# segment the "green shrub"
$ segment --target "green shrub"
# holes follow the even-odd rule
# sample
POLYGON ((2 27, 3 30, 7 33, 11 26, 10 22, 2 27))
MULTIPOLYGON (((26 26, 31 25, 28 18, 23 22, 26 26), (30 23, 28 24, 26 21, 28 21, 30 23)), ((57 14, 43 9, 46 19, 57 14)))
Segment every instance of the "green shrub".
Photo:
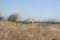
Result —
POLYGON ((8 17, 8 21, 16 22, 19 17, 18 14, 12 14, 8 17))
POLYGON ((31 22, 27 21, 22 21, 22 24, 31 24, 31 22))
POLYGON ((0 14, 0 20, 3 20, 4 19, 1 13, 0 14))

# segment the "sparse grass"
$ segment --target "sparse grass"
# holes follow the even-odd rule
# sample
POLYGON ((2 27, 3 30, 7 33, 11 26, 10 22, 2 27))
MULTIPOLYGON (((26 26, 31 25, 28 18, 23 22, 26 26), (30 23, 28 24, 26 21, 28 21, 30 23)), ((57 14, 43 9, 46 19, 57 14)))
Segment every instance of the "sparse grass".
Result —
MULTIPOLYGON (((27 25, 24 25, 22 26, 22 25, 18 25, 12 22, 10 23, 9 21, 7 22, 7 21, 2 21, 0 22, 0 30, 1 30, 2 34, 0 34, 2 36, 0 37, 1 40, 8 40, 9 39, 9 40, 35 40, 35 39, 38 40, 39 39, 39 40, 45 40, 46 39, 46 40, 51 40, 55 38, 55 35, 53 35, 54 32, 50 31, 50 29, 49 30, 46 28, 45 27, 41 26, 43 28, 37 27, 37 24, 34 24, 34 25, 30 25, 30 22, 29 21, 24 21, 24 22, 22 22, 23 24, 27 24, 27 25), (26 27, 26 29, 24 29, 26 27), (50 37, 52 37, 50 38, 50 37), (46 38, 44 39, 44 38, 46 38), (35 27, 36 26, 36 27, 35 27), (46 29, 47 29, 47 30, 46 29), (47 36, 46 36, 47 35, 47 36)), ((46 24, 46 22, 43 23, 40 23, 45 26, 45 24, 47 25, 48 23, 46 24)), ((57 33, 57 31, 55 31, 55 33, 57 33)), ((53 26, 50 27, 54 28, 53 26)), ((51 23, 52 24, 52 23, 51 23)), ((57 34, 58 35, 58 34, 57 34)))
MULTIPOLYGON (((48 29, 46 28, 46 26, 49 26, 52 27, 54 29, 54 27, 52 26, 52 24, 57 24, 57 22, 53 20, 44 21, 40 23, 40 22, 36 22, 38 24, 32 23, 32 22, 29 22, 29 20, 24 20, 24 21, 16 21, 18 19, 18 15, 15 14, 12 14, 11 16, 8 17, 8 21, 6 20, 5 22, 2 16, 0 17, 0 40, 55 40, 56 39, 54 33, 57 33, 56 36, 58 36, 58 33, 59 33, 59 35, 60 35, 59 29, 58 31, 54 31, 55 32, 51 31, 51 29, 49 29, 49 27, 48 27, 48 29), (24 25, 21 25, 21 24, 24 24, 24 25), (33 25, 30 25, 30 24, 33 24, 33 25), (20 23, 19 25, 18 23, 20 23), (40 25, 42 25, 40 26, 40 25), (3 20, 2 19, 3 19, 3 20), (26 24, 26 25, 25 24, 26 24), (51 26, 50 25, 51 25, 51 26), (58 33, 57 33, 58 32, 58 33), (44 39, 45 38, 45 39, 44 39)), ((59 25, 57 25, 59 27, 60 24, 59 25)), ((56 27, 58 29, 57 27, 56 27)), ((60 37, 60 36, 59 37, 60 37)))

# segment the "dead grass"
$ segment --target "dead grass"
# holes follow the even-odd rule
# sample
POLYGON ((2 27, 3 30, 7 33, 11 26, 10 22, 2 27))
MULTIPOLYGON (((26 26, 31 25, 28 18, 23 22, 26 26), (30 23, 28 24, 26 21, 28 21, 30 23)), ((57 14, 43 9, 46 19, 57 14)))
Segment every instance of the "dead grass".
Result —
POLYGON ((15 22, 11 22, 4 20, 6 21, 1 20, 0 23, 0 40, 54 40, 52 39, 58 40, 60 36, 59 37, 60 31, 59 31, 60 29, 58 28, 59 26, 57 24, 47 25, 48 24, 45 25, 45 23, 43 24, 32 24, 34 25, 30 24, 24 24, 22 25, 18 23, 19 24, 13 23, 15 22), (53 31, 50 29, 54 29, 55 28, 59 29, 59 30, 55 30, 53 31), (43 25, 46 26, 47 26, 48 27, 44 27, 41 25, 43 25))

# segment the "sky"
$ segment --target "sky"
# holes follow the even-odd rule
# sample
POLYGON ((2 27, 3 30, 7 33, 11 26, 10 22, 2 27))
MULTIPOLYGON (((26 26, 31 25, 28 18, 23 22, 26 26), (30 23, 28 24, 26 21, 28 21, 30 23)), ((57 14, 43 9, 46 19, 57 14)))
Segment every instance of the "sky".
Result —
POLYGON ((2 16, 7 17, 13 13, 18 13, 21 17, 21 19, 24 19, 34 16, 35 20, 40 21, 38 20, 51 19, 55 19, 60 20, 60 0, 0 0, 0 12, 4 15, 2 16))

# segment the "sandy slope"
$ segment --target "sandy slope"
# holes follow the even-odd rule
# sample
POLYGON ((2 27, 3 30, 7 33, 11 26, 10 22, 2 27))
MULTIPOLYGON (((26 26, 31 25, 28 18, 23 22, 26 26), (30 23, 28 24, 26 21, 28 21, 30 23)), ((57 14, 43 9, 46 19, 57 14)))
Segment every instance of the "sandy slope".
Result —
POLYGON ((0 40, 60 40, 60 24, 53 24, 49 26, 44 26, 37 24, 17 24, 12 22, 4 21, 0 21, 0 40))

